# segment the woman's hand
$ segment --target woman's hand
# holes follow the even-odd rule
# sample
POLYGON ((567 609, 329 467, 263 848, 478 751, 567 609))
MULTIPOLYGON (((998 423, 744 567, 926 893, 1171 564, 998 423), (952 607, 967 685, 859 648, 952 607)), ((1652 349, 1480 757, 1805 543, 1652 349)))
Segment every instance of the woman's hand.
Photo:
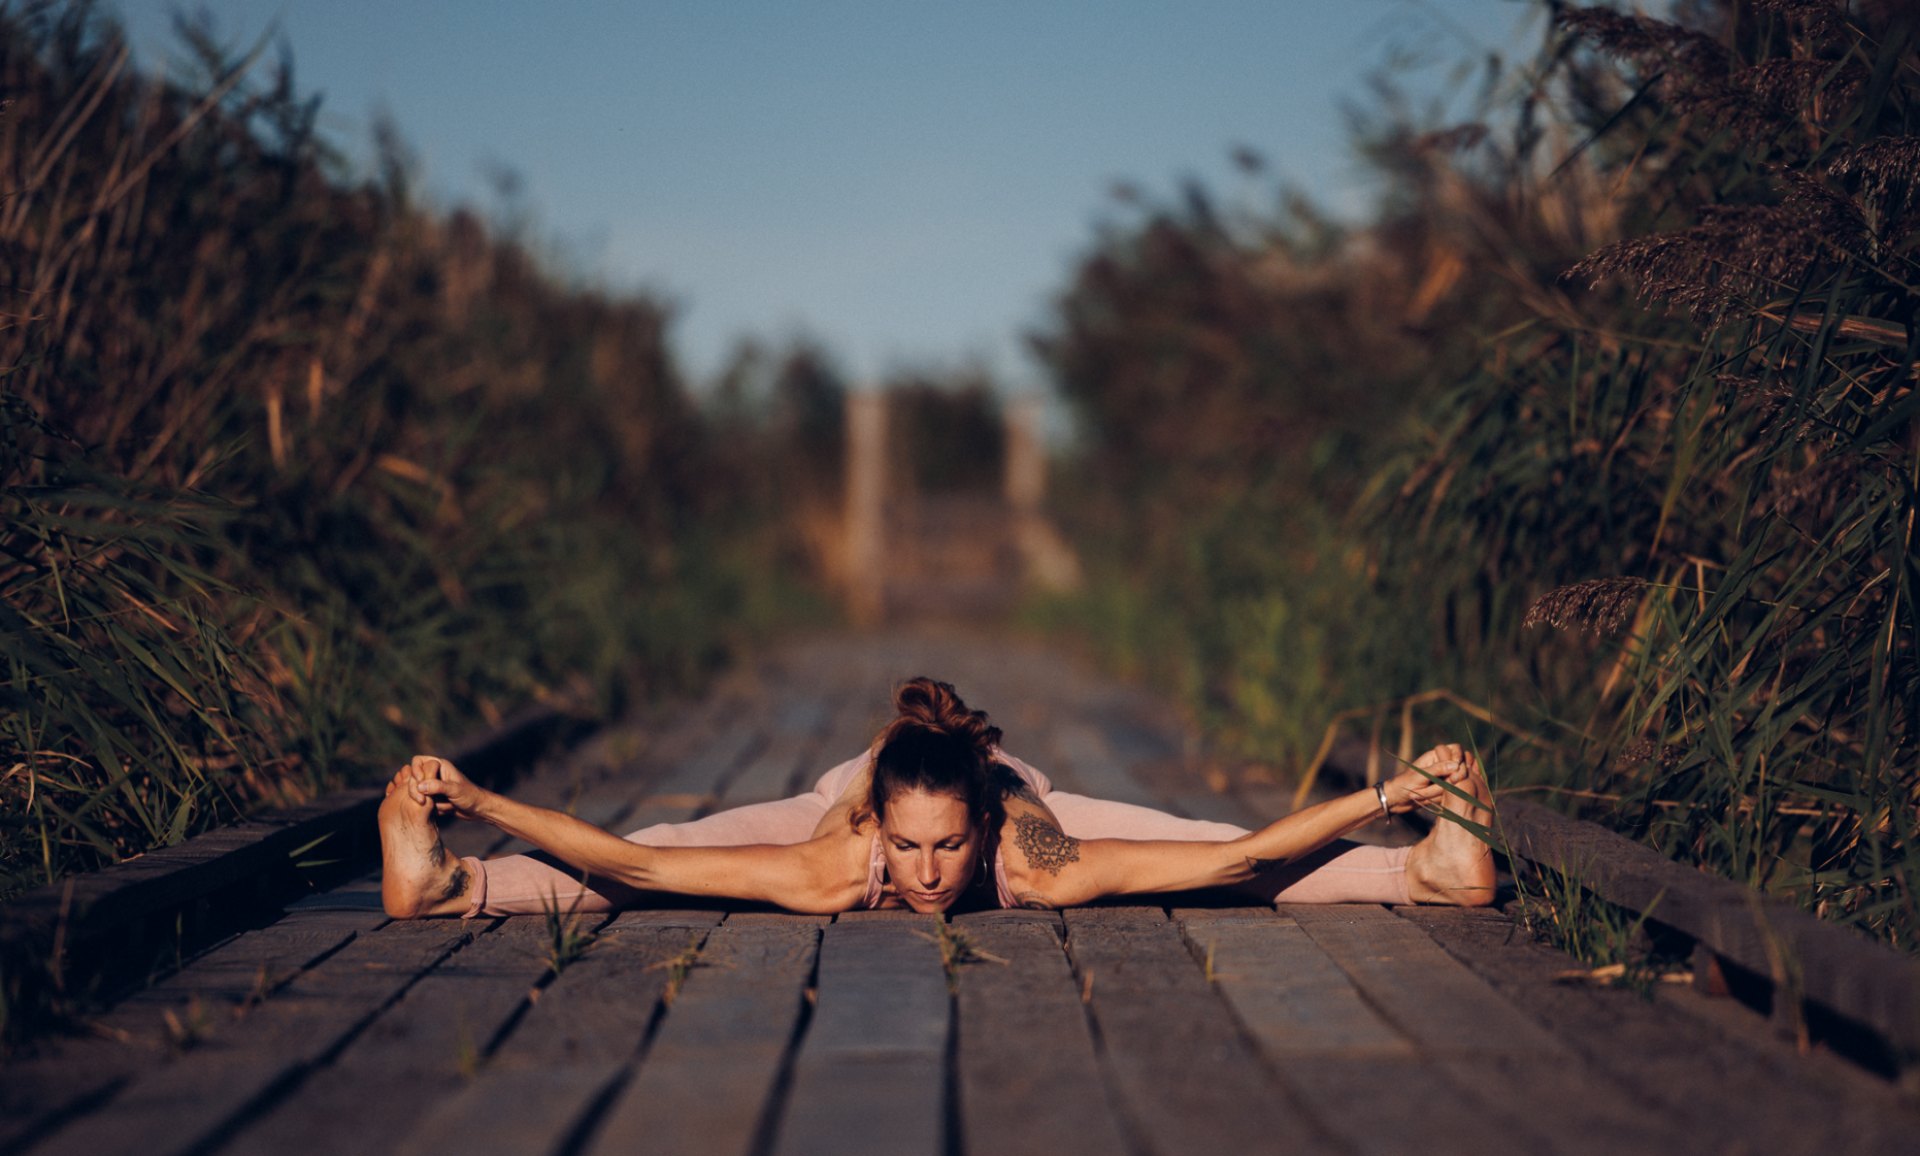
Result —
POLYGON ((1475 765, 1474 756, 1457 744, 1442 744, 1425 753, 1415 760, 1412 768, 1386 782, 1385 789, 1389 810, 1396 814, 1437 805, 1444 801, 1447 792, 1439 783, 1444 782, 1464 787, 1475 765))
POLYGON ((411 796, 432 806, 435 815, 441 817, 451 816, 471 820, 483 820, 482 808, 493 793, 466 779, 451 762, 434 756, 415 755, 407 769, 412 773, 406 784, 411 796))

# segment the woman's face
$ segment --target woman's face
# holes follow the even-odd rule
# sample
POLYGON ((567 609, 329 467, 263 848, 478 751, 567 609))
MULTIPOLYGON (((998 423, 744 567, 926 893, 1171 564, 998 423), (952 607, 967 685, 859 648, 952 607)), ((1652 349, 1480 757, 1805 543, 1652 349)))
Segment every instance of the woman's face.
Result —
POLYGON ((979 833, 963 799, 914 789, 899 792, 888 801, 880 828, 881 846, 891 882, 908 907, 922 913, 942 912, 953 905, 971 883, 980 860, 979 833))

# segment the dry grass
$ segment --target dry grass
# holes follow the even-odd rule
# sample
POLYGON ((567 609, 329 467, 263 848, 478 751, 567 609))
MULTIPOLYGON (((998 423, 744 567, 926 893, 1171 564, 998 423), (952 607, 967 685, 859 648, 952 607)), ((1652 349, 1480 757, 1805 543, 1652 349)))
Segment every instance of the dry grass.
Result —
POLYGON ((1773 0, 1702 11, 1697 28, 1603 10, 1571 11, 1530 66, 1489 80, 1488 132, 1447 133, 1390 116, 1372 128, 1388 206, 1357 243, 1314 245, 1311 215, 1293 208, 1242 221, 1211 210, 1200 193, 1111 231, 1083 265, 1042 345, 1087 434, 1079 523, 1098 573, 1089 595, 1053 613, 1090 634, 1115 662, 1157 674, 1229 743, 1270 762, 1317 763, 1326 719, 1344 720, 1400 757, 1476 723, 1509 788, 1536 787, 1666 851, 1912 950, 1920 944, 1920 596, 1912 563, 1920 487, 1920 408, 1912 327, 1920 310, 1920 51, 1888 6, 1773 0), (1364 420, 1365 437, 1345 432, 1335 407, 1364 420))
MULTIPOLYGON (((290 62, 229 55, 205 27, 185 25, 183 45, 198 67, 164 82, 135 72, 116 27, 77 1, 0 8, 0 606, 0 896, 180 840, 263 805, 296 802, 493 721, 526 702, 562 695, 606 711, 703 677, 736 638, 789 614, 802 567, 777 564, 780 490, 767 488, 818 465, 795 440, 837 414, 838 380, 800 356, 775 393, 721 420, 695 408, 667 345, 668 308, 650 298, 581 288, 467 211, 430 212, 412 199, 407 153, 388 129, 377 179, 350 178, 316 128, 317 101, 294 90, 290 62), (809 426, 782 425, 797 397, 809 426)), ((0 1019, 12 1037, 30 1017, 19 975, 0 985, 0 1019)))

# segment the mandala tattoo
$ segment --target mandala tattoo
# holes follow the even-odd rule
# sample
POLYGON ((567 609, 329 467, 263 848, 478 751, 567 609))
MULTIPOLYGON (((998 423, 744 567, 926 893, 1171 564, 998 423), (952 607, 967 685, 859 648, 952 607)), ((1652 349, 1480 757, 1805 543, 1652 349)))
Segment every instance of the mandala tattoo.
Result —
POLYGON ((1067 835, 1056 826, 1034 815, 1024 814, 1014 817, 1015 843, 1032 866, 1058 875, 1063 866, 1079 861, 1079 840, 1067 835))

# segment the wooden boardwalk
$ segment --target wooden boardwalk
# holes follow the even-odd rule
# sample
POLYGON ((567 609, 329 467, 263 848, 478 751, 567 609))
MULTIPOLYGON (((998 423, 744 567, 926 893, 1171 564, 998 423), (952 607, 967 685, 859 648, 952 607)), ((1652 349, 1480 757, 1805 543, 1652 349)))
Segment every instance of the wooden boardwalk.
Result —
MULTIPOLYGON (((598 939, 558 972, 544 918, 389 923, 370 880, 309 900, 191 960, 101 1017, 96 1035, 0 1067, 0 1152, 146 1156, 181 1153, 1017 1153, 1562 1152, 1842 1153, 1914 1151, 1920 1113, 1890 1085, 1822 1052, 1802 1056, 1750 1011, 1676 986, 1652 997, 1556 980, 1573 962, 1531 942, 1499 912, 1365 906, 1265 908, 1118 907, 963 915, 950 924, 908 913, 854 913, 833 919, 662 906, 597 921, 598 939), (986 959, 945 968, 938 940, 957 931, 986 959)), ((1279 811, 1278 791, 1214 790, 1192 764, 1192 741, 1162 705, 1043 651, 933 635, 824 640, 790 647, 739 672, 682 718, 609 730, 517 791, 621 830, 790 794, 862 746, 886 716, 890 685, 918 672, 949 679, 1007 730, 1007 746, 1069 789, 1247 824, 1279 811)), ((462 852, 497 851, 481 827, 453 833, 462 852)))

